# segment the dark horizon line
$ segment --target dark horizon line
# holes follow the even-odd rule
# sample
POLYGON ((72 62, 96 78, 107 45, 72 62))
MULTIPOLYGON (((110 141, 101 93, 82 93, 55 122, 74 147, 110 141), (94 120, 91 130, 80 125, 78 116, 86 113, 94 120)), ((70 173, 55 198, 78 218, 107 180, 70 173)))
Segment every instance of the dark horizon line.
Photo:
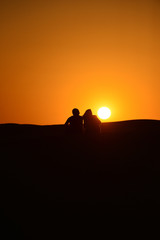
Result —
MULTIPOLYGON (((47 124, 49 125, 45 124, 36 124, 20 123, 15 123, 9 122, 7 123, 0 123, 0 125, 14 125, 29 126, 62 126, 65 124, 47 124)), ((159 119, 129 119, 129 120, 113 121, 103 121, 102 124, 115 123, 131 122, 138 121, 160 121, 159 119)))

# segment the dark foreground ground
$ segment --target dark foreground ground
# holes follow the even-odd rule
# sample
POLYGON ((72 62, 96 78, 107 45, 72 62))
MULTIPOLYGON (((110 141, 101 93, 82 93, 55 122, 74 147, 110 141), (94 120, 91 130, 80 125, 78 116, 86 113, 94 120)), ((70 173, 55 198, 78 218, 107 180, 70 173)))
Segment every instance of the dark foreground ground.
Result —
MULTIPOLYGON (((72 231, 79 219, 81 223, 76 225, 81 228, 76 232, 82 232, 84 222, 93 220, 97 213, 106 217, 112 212, 120 210, 127 213, 142 210, 146 213, 150 211, 156 211, 159 206, 160 202, 160 121, 152 120, 135 120, 130 121, 111 123, 104 123, 102 126, 102 134, 99 139, 76 138, 67 137, 64 132, 64 127, 59 125, 55 126, 38 126, 28 125, 6 124, 0 125, 0 160, 1 194, 0 200, 1 208, 2 232, 7 238, 26 239, 39 239, 40 236, 44 239, 49 239, 50 234, 54 235, 56 229, 60 227, 59 234, 65 231, 64 226, 72 231)), ((89 223, 86 223, 88 228, 89 223)))

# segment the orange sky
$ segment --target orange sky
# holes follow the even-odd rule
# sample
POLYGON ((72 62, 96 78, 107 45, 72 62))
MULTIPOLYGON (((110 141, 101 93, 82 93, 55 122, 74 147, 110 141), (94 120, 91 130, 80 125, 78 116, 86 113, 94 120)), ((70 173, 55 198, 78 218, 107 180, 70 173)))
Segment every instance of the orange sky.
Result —
POLYGON ((109 1, 105 0, 83 0, 79 1, 71 0, 19 1, 5 0, 0 6, 1 52, 0 67, 0 123, 60 124, 62 124, 71 114, 72 108, 77 107, 82 114, 90 107, 95 115, 99 107, 106 106, 110 108, 113 114, 108 121, 114 121, 145 118, 150 119, 160 119, 160 69, 159 65, 160 59, 160 0, 136 0, 132 1, 116 0, 109 1))

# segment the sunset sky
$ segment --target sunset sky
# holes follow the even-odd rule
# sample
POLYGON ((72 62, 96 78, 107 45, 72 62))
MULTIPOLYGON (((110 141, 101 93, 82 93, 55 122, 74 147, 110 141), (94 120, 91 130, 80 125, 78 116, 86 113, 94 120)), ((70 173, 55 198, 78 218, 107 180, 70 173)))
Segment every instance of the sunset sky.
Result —
POLYGON ((69 0, 48 0, 42 1, 26 0, 5 0, 0 3, 1 54, 0 63, 0 123, 55 124, 63 124, 70 115, 73 108, 78 107, 82 115, 90 107, 95 115, 98 109, 103 106, 109 107, 113 113, 108 121, 117 121, 133 119, 160 119, 160 0, 109 0, 69 0))

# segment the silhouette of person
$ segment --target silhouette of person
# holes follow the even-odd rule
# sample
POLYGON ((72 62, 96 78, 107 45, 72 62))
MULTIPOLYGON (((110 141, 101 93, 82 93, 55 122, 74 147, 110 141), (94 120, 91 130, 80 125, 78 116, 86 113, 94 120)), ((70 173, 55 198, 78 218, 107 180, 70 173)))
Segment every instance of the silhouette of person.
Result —
POLYGON ((73 135, 82 134, 83 121, 83 117, 79 115, 80 113, 78 109, 76 108, 75 107, 72 111, 73 116, 69 117, 65 123, 65 125, 67 132, 68 133, 73 135))
POLYGON ((90 109, 86 110, 86 111, 83 116, 84 124, 85 135, 90 136, 99 136, 100 134, 100 128, 101 122, 96 115, 92 115, 92 113, 91 109, 90 109))

